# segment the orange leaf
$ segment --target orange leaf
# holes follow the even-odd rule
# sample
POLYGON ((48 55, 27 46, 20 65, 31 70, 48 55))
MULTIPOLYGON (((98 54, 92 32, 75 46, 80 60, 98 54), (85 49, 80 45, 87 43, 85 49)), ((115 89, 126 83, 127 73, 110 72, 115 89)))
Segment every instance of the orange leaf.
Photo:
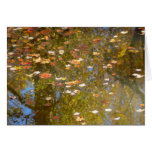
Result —
POLYGON ((112 73, 112 76, 115 76, 116 74, 117 73, 112 73))
POLYGON ((101 41, 99 38, 98 38, 92 40, 94 41, 92 42, 97 43, 101 41))
POLYGON ((144 104, 139 104, 139 105, 141 108, 144 107, 144 104))
POLYGON ((63 46, 59 46, 58 48, 57 46, 57 49, 62 50, 63 48, 63 46))
POLYGON ((46 35, 52 32, 52 30, 50 29, 45 29, 47 30, 43 30, 40 32, 42 35, 46 35))
POLYGON ((51 77, 53 75, 48 73, 44 73, 39 76, 44 79, 47 78, 51 77))
POLYGON ((31 66, 24 66, 23 69, 27 69, 31 68, 31 66))
POLYGON ((71 67, 67 67, 64 69, 70 70, 71 67))
POLYGON ((56 64, 56 62, 51 62, 50 64, 51 66, 55 66, 56 64))
POLYGON ((98 97, 100 95, 98 94, 93 94, 94 97, 98 97))

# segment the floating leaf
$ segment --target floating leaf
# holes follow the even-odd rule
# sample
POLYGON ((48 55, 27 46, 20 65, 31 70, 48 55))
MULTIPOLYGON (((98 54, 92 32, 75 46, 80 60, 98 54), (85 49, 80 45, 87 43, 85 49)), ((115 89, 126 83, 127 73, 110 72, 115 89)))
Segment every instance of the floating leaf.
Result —
POLYGON ((111 64, 107 64, 107 68, 112 68, 112 65, 111 64))
POLYGON ((71 64, 77 64, 75 65, 80 64, 80 61, 75 59, 71 61, 71 64))
POLYGON ((45 79, 51 77, 52 75, 48 73, 44 73, 40 75, 40 79, 41 78, 45 79))
POLYGON ((71 91, 70 90, 66 90, 65 93, 70 93, 71 95, 71 91))
POLYGON ((33 75, 37 75, 40 74, 40 71, 37 71, 33 72, 33 75))
POLYGON ((141 108, 144 107, 144 104, 139 104, 139 105, 141 108))
POLYGON ((58 83, 55 85, 60 86, 64 85, 62 84, 64 83, 58 83))
POLYGON ((117 73, 112 73, 112 76, 115 76, 116 74, 117 73))
POLYGON ((101 101, 101 103, 106 103, 106 104, 110 102, 108 101, 104 99, 104 100, 101 101))
POLYGON ((111 60, 112 65, 113 64, 116 64, 118 62, 115 60, 111 60))
POLYGON ((85 120, 83 116, 77 116, 76 119, 76 121, 80 122, 85 120))
POLYGON ((113 92, 109 92, 109 95, 113 95, 114 93, 113 92))
POLYGON ((133 50, 128 50, 129 52, 134 53, 138 53, 139 51, 140 50, 131 49, 133 50))
POLYGON ((42 30, 40 33, 43 35, 47 35, 53 31, 50 29, 45 29, 47 30, 42 30))
POLYGON ((114 43, 112 42, 116 42, 116 40, 115 39, 112 39, 108 42, 114 43))
POLYGON ((63 46, 61 46, 57 47, 58 50, 62 50, 63 48, 63 46))
POLYGON ((100 111, 96 110, 90 111, 94 114, 96 114, 100 111))
POLYGON ((143 78, 144 76, 145 75, 141 75, 139 74, 135 73, 131 75, 135 76, 137 78, 143 78))
POLYGON ((120 120, 120 117, 116 117, 116 118, 113 119, 115 120, 120 120))
POLYGON ((27 69, 31 68, 31 66, 23 66, 23 69, 27 69))
POLYGON ((93 97, 99 97, 99 94, 93 94, 93 97))
POLYGON ((113 110, 109 108, 110 109, 105 109, 106 112, 111 112, 113 110))
POLYGON ((74 115, 76 116, 81 114, 79 112, 75 112, 74 115))
POLYGON ((53 98, 49 96, 44 99, 48 101, 52 99, 53 98))
POLYGON ((49 51, 47 52, 51 55, 55 55, 55 52, 53 51, 49 51))
POLYGON ((93 52, 93 55, 96 56, 100 55, 100 53, 98 52, 93 52))
POLYGON ((57 120, 58 118, 59 120, 59 116, 54 116, 53 119, 57 120))
POLYGON ((50 60, 48 59, 42 59, 41 62, 42 64, 46 64, 50 63, 50 60))
POLYGON ((142 71, 142 69, 136 69, 137 72, 142 71))
POLYGON ((97 43, 101 41, 102 40, 98 38, 92 40, 94 41, 92 42, 97 43))
POLYGON ((64 54, 64 50, 59 50, 59 54, 62 54, 60 55, 64 54))
POLYGON ((83 87, 87 85, 84 83, 83 83, 79 85, 79 87, 83 87))
POLYGON ((129 32, 127 31, 121 31, 121 34, 127 34, 129 32))
POLYGON ((136 112, 140 112, 138 113, 143 112, 146 110, 142 109, 137 109, 136 112))

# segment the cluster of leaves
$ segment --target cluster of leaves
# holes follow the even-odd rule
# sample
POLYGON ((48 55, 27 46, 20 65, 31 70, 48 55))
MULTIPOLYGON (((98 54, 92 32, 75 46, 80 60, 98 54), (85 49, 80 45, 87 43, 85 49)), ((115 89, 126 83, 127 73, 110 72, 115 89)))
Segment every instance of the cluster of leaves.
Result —
MULTIPOLYGON (((139 105, 144 103, 144 94, 139 90, 144 88, 144 42, 142 39, 144 32, 136 33, 136 28, 101 28, 91 27, 87 28, 81 27, 65 27, 61 28, 57 27, 52 28, 46 27, 8 27, 8 84, 15 86, 18 86, 14 88, 19 91, 24 88, 30 80, 34 87, 34 99, 29 96, 25 101, 26 106, 31 105, 35 112, 35 124, 83 124, 81 125, 90 124, 131 124, 144 123, 144 106, 140 107, 139 105), (139 109, 143 110, 137 118, 134 117, 139 109), (36 102, 28 102, 33 99, 36 102)), ((142 27, 140 30, 145 31, 142 27)))

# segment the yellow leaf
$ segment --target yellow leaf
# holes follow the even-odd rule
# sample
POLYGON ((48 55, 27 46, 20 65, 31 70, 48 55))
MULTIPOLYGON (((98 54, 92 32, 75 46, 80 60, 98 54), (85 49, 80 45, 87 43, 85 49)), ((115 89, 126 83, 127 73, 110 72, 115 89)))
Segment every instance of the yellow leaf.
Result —
POLYGON ((108 42, 113 42, 111 43, 115 42, 115 39, 112 39, 108 42))

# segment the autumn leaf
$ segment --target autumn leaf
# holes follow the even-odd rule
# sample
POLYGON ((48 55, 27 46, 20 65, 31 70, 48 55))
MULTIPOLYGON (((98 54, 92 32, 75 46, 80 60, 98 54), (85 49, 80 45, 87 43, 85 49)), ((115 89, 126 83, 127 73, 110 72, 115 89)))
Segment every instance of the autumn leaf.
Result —
POLYGON ((140 50, 133 49, 132 50, 128 50, 129 52, 134 53, 138 53, 139 51, 140 50))
POLYGON ((98 52, 93 52, 93 55, 97 56, 101 54, 98 52))
POLYGON ((101 41, 102 40, 98 38, 92 40, 94 41, 92 42, 97 43, 101 41))
POLYGON ((117 73, 112 73, 112 76, 115 76, 116 74, 117 73))
POLYGON ((62 50, 63 48, 63 46, 61 46, 57 47, 58 50, 62 50))
POLYGON ((31 68, 31 66, 23 66, 23 69, 27 69, 31 68))
POLYGON ((69 31, 63 34, 66 36, 69 36, 75 33, 74 31, 69 31))
POLYGON ((112 39, 108 42, 114 43, 112 42, 116 42, 116 40, 115 39, 112 39))
POLYGON ((55 85, 60 86, 64 85, 62 84, 64 83, 58 83, 55 85))
POLYGON ((104 99, 104 100, 101 101, 101 103, 106 103, 104 104, 110 103, 110 102, 104 99))
POLYGON ((93 94, 93 97, 99 97, 99 94, 93 94))
POLYGON ((144 106, 144 104, 139 104, 139 105, 142 109, 144 106))
POLYGON ((40 79, 41 78, 45 79, 51 77, 52 75, 48 73, 44 73, 40 75, 40 79))
POLYGON ((50 29, 45 29, 47 30, 42 30, 40 33, 43 35, 47 35, 53 31, 50 29))
POLYGON ((80 61, 79 60, 75 60, 75 59, 71 61, 71 64, 80 64, 80 61))
POLYGON ((56 64, 56 62, 51 62, 50 64, 51 66, 55 66, 56 64))
POLYGON ((59 119, 59 116, 54 116, 53 119, 55 120, 59 119))

